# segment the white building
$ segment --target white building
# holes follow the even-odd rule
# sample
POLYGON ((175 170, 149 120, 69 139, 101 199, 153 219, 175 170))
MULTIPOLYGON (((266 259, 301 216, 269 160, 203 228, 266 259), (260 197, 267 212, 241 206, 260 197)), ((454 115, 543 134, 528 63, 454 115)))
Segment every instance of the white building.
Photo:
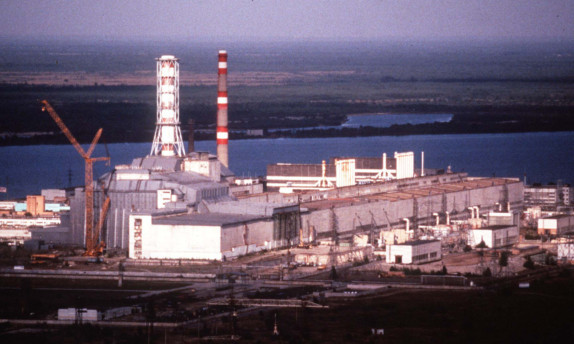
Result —
POLYGON ((470 246, 475 247, 483 241, 488 248, 498 248, 512 245, 518 242, 519 231, 517 226, 497 225, 493 225, 491 226, 468 230, 468 242, 470 246))
POLYGON ((570 262, 574 261, 574 243, 570 242, 566 243, 559 243, 557 247, 557 257, 559 261, 563 261, 565 260, 570 262))
POLYGON ((415 177, 414 166, 414 152, 395 152, 393 158, 387 158, 386 152, 380 157, 341 157, 331 158, 328 164, 324 161, 320 164, 298 164, 280 163, 267 166, 267 189, 287 193, 310 190, 326 190, 348 186, 415 177))
POLYGON ((219 260, 237 257, 246 254, 280 247, 291 244, 296 235, 300 220, 298 205, 294 206, 242 204, 234 201, 227 204, 221 204, 213 205, 212 209, 217 211, 202 213, 172 212, 155 213, 147 212, 137 213, 130 215, 129 234, 129 257, 133 259, 198 259, 219 260))
POLYGON ((86 321, 97 321, 101 319, 101 314, 97 310, 93 309, 84 309, 69 308, 65 309, 58 309, 58 320, 86 321))
POLYGON ((538 185, 534 186, 524 186, 524 202, 526 206, 533 206, 537 205, 541 206, 552 207, 558 205, 570 205, 571 201, 570 197, 571 189, 570 185, 538 185))
POLYGON ((552 235, 559 236, 569 232, 574 232, 574 215, 560 214, 562 215, 558 215, 540 218, 538 220, 538 234, 543 235, 552 235))
POLYGON ((439 260, 442 259, 441 246, 441 242, 438 240, 418 240, 414 241, 409 241, 402 244, 398 244, 386 245, 386 263, 407 264, 421 264, 439 260))

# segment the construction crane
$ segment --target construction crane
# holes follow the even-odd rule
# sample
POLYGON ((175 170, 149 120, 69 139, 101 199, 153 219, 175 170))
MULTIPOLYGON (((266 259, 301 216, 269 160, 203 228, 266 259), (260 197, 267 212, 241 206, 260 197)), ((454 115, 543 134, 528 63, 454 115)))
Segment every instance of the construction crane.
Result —
POLYGON ((105 199, 96 229, 94 230, 94 214, 93 210, 94 206, 93 169, 93 163, 99 161, 109 161, 110 157, 102 157, 92 158, 91 156, 102 133, 102 128, 99 129, 93 139, 87 153, 81 146, 56 112, 47 100, 41 100, 42 111, 47 111, 52 118, 80 155, 85 160, 85 210, 86 256, 96 256, 100 254, 105 246, 102 241, 98 242, 100 239, 101 228, 106 214, 109 207, 109 198, 105 199))

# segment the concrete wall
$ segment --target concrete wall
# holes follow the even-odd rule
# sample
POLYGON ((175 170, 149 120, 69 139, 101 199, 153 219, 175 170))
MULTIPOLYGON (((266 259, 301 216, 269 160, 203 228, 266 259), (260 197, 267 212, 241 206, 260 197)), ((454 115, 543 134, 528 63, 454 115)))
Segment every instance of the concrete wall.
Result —
POLYGON ((252 222, 241 224, 237 224, 223 227, 221 238, 221 251, 224 256, 228 258, 235 257, 246 254, 276 247, 276 243, 274 243, 272 238, 273 228, 273 221, 269 220, 261 220, 263 221, 252 222))
POLYGON ((574 261, 574 243, 559 243, 557 247, 557 258, 560 260, 574 261))
POLYGON ((485 243, 488 248, 498 248, 510 245, 518 242, 518 226, 510 226, 494 230, 486 228, 478 229, 473 229, 469 231, 469 244, 474 247, 482 241, 485 243))
MULTIPOLYGON (((431 213, 438 212, 444 219, 444 212, 449 211, 452 219, 469 218, 468 207, 479 205, 483 214, 496 207, 496 203, 500 201, 504 185, 462 191, 445 193, 439 195, 425 196, 414 199, 408 199, 395 201, 370 199, 370 201, 357 202, 331 208, 311 211, 302 214, 302 227, 307 237, 310 226, 314 226, 317 233, 318 238, 323 238, 337 234, 342 237, 370 231, 372 222, 376 233, 388 229, 387 215, 392 227, 405 228, 405 223, 402 219, 408 217, 411 221, 411 225, 417 224, 434 224, 435 219, 431 213), (415 210, 418 215, 415 220, 415 210)), ((512 183, 506 185, 509 200, 512 208, 518 208, 522 206, 522 183, 512 183)))
POLYGON ((74 196, 70 198, 70 221, 71 239, 72 243, 78 245, 85 246, 85 211, 84 213, 85 205, 85 194, 82 188, 76 188, 74 192, 74 196))
POLYGON ((541 235, 547 234, 554 235, 562 235, 567 232, 574 231, 574 216, 557 216, 559 217, 543 218, 538 219, 538 233, 541 235))
POLYGON ((217 226, 168 225, 152 225, 150 216, 131 215, 129 220, 130 224, 129 230, 130 242, 130 250, 129 254, 130 258, 151 259, 221 259, 221 228, 217 226), (137 218, 142 218, 142 256, 137 258, 134 254, 134 245, 135 241, 134 234, 134 223, 137 218))

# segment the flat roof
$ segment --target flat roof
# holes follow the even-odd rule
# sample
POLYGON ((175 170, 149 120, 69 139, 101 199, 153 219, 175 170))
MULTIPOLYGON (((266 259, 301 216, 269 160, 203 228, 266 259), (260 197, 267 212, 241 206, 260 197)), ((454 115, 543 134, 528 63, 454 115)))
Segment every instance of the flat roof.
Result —
POLYGON ((574 217, 574 215, 564 214, 560 214, 551 216, 545 217, 541 218, 543 219, 557 219, 569 217, 574 217))
POLYGON ((314 209, 320 209, 339 205, 345 203, 349 204, 366 203, 370 201, 388 201, 392 202, 410 199, 414 199, 440 195, 451 192, 457 192, 467 190, 471 190, 493 186, 502 185, 513 182, 504 178, 483 178, 444 183, 439 183, 409 188, 403 188, 396 190, 345 198, 313 201, 302 202, 305 208, 314 209))
POLYGON ((249 215, 228 214, 218 213, 208 213, 204 214, 182 214, 170 216, 152 217, 152 225, 177 225, 208 226, 221 226, 239 223, 250 222, 256 220, 265 219, 265 217, 249 215))
POLYGON ((490 226, 483 227, 479 228, 475 228, 471 230, 493 230, 491 231, 507 228, 518 227, 515 225, 492 225, 490 226))
POLYGON ((440 240, 411 240, 413 241, 408 241, 404 243, 400 244, 393 244, 393 246, 416 246, 423 245, 436 242, 440 242, 440 240))

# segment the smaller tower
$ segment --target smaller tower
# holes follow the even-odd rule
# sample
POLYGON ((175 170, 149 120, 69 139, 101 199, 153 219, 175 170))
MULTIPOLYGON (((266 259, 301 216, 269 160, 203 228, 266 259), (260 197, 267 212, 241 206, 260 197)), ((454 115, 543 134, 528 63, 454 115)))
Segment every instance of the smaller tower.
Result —
POLYGON ((179 110, 179 66, 178 59, 170 55, 165 55, 157 59, 157 112, 156 129, 150 155, 173 156, 185 156, 185 151, 180 127, 179 110))
POLYGON ((225 167, 229 167, 228 156, 228 108, 227 85, 227 53, 224 49, 219 51, 218 74, 218 87, 217 110, 217 116, 216 123, 217 127, 216 131, 217 149, 217 156, 219 160, 225 167))

